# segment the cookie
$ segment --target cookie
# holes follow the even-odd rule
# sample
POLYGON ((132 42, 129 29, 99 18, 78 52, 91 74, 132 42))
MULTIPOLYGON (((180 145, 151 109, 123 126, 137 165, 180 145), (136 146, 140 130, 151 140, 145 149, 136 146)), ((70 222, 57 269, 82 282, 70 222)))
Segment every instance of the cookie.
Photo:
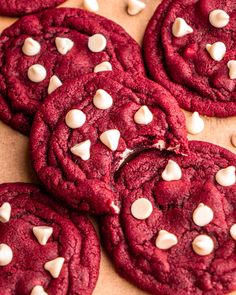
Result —
POLYGON ((92 294, 94 288, 98 277, 100 258, 100 248, 98 238, 92 225, 87 217, 68 212, 57 204, 54 203, 42 192, 36 186, 28 184, 17 183, 15 184, 4 184, 0 185, 0 234, 1 238, 0 249, 0 284, 1 294, 9 295, 18 294, 29 294, 33 295, 40 294, 71 294, 92 294))
POLYGON ((144 75, 144 68, 139 46, 120 26, 105 18, 79 9, 66 8, 48 10, 38 14, 24 17, 5 30, 0 37, 0 118, 6 123, 25 134, 29 133, 31 124, 35 113, 40 106, 45 97, 63 84, 65 80, 90 72, 111 71, 118 73, 125 71, 134 74, 144 75))
POLYGON ((115 75, 108 73, 84 75, 77 79, 65 82, 63 86, 48 97, 36 115, 32 128, 30 140, 31 144, 31 157, 34 168, 41 182, 51 191, 75 208, 92 213, 116 213, 117 209, 114 205, 113 182, 113 176, 116 170, 127 157, 135 151, 152 146, 173 149, 178 153, 184 153, 188 152, 184 117, 175 100, 164 88, 143 77, 138 77, 133 81, 133 76, 126 74, 115 75))
POLYGON ((101 224, 103 240, 106 248, 113 260, 117 270, 121 275, 143 289, 153 294, 226 294, 236 289, 236 211, 235 200, 236 190, 235 177, 236 155, 218 146, 208 143, 192 141, 189 146, 191 152, 188 157, 179 156, 169 152, 161 152, 157 150, 151 150, 140 153, 119 171, 114 191, 118 191, 120 198, 120 215, 104 217, 101 224))
POLYGON ((0 3, 0 15, 11 16, 21 16, 29 14, 53 7, 54 7, 64 2, 66 1, 64 0, 35 0, 37 1, 25 0, 24 1, 18 0, 13 1, 5 0, 1 0, 0 3))
POLYGON ((201 0, 198 1, 194 0, 183 1, 179 0, 164 0, 154 14, 147 28, 145 35, 143 48, 145 61, 149 72, 152 78, 168 89, 176 98, 183 109, 190 111, 197 111, 201 114, 209 116, 225 117, 236 115, 236 74, 235 45, 236 41, 234 32, 236 24, 234 16, 236 12, 236 5, 235 1, 201 0))

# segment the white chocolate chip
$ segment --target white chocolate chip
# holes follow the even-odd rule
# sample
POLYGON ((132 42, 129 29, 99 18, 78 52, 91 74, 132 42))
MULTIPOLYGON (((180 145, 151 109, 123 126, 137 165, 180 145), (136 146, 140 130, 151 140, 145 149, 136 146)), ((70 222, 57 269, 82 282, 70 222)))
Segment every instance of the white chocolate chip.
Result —
POLYGON ((234 147, 236 147, 236 134, 233 134, 231 137, 231 142, 234 147))
POLYGON ((143 105, 145 106, 140 107, 138 111, 136 112, 134 116, 134 120, 137 124, 146 125, 152 122, 153 118, 153 115, 147 106, 143 105))
POLYGON ((176 18, 173 24, 172 28, 172 32, 175 37, 182 37, 187 35, 193 32, 193 30, 186 22, 183 18, 178 18, 180 17, 176 18))
POLYGON ((82 142, 78 144, 77 144, 70 149, 72 154, 73 154, 79 157, 83 160, 86 161, 90 159, 90 155, 91 141, 89 140, 87 140, 82 142))
POLYGON ((211 11, 209 15, 209 20, 212 26, 216 27, 217 28, 222 28, 226 26, 229 22, 230 16, 223 10, 218 9, 211 11))
POLYGON ((86 121, 86 115, 80 110, 76 109, 72 109, 66 114, 65 121, 68 127, 72 129, 74 129, 82 127, 86 121))
POLYGON ((96 66, 95 65, 94 72, 96 73, 104 71, 112 71, 112 66, 110 62, 104 61, 106 62, 103 62, 99 64, 96 66))
POLYGON ((50 79, 48 87, 48 94, 50 94, 62 85, 62 83, 59 78, 55 75, 53 75, 50 79))
POLYGON ((111 129, 104 132, 100 135, 100 138, 101 142, 111 150, 113 151, 117 150, 119 144, 120 134, 119 130, 115 129, 111 129))
POLYGON ((187 117, 186 124, 187 130, 189 134, 195 135, 200 133, 204 130, 205 124, 204 125, 204 120, 200 117, 198 112, 194 112, 188 119, 187 117))
POLYGON ((229 70, 229 76, 231 80, 232 78, 232 80, 236 79, 236 60, 230 60, 227 64, 227 66, 229 70))
POLYGON ((0 208, 0 222, 5 223, 9 221, 10 220, 11 212, 11 206, 8 202, 4 202, 0 208))
POLYGON ((74 44, 74 42, 68 38, 66 38, 56 37, 55 42, 57 49, 60 54, 65 55, 73 48, 74 44))
POLYGON ((55 259, 47 262, 47 263, 44 264, 44 269, 48 271, 51 275, 54 278, 58 278, 60 274, 62 268, 65 260, 63 257, 59 257, 55 259))
POLYGON ((39 285, 36 285, 32 290, 30 294, 31 295, 48 295, 48 293, 46 293, 43 287, 39 285))
POLYGON ((193 216, 193 220, 195 224, 202 227, 207 225, 213 220, 214 214, 212 209, 206 205, 202 203, 201 202, 195 210, 194 209, 193 216))
POLYGON ((176 235, 172 234, 165 230, 160 230, 156 239, 156 247, 162 250, 167 250, 174 246, 178 243, 178 239, 177 239, 176 235))
POLYGON ((133 16, 139 14, 144 8, 145 10, 146 5, 145 3, 139 0, 128 0, 128 4, 127 11, 129 15, 133 16))
POLYGON ((97 0, 84 0, 83 5, 83 6, 86 10, 91 12, 95 12, 99 11, 99 5, 97 0))
POLYGON ((28 76, 29 80, 31 80, 33 82, 37 83, 43 81, 45 79, 47 74, 46 70, 42 65, 38 64, 35 64, 31 66, 28 70, 28 76))
POLYGON ((166 181, 180 180, 182 176, 182 172, 180 166, 175 162, 171 160, 169 160, 167 165, 162 173, 162 179, 166 181))
POLYGON ((218 184, 220 184, 222 186, 229 186, 234 185, 236 181, 235 170, 236 170, 234 166, 229 166, 229 167, 219 170, 216 174, 215 178, 218 184))
POLYGON ((143 220, 147 219, 152 213, 153 209, 152 203, 147 199, 145 198, 139 198, 132 203, 131 208, 131 213, 136 219, 143 220))
POLYGON ((111 205, 111 209, 112 207, 117 215, 118 214, 120 213, 120 210, 118 206, 116 205, 115 205, 114 201, 112 201, 111 205))
POLYGON ((96 53, 99 52, 103 51, 106 47, 107 43, 106 38, 101 34, 96 34, 94 35, 90 37, 89 36, 88 43, 88 47, 90 50, 91 51, 96 53))
MULTIPOLYGON (((161 140, 160 140, 151 147, 156 148, 162 150, 166 148, 166 144, 165 141, 161 140)), ((172 148, 169 148, 166 150, 170 150, 172 148)))
POLYGON ((52 227, 44 226, 37 226, 33 227, 33 232, 38 241, 40 245, 46 245, 53 232, 53 228, 52 227))
POLYGON ((118 168, 122 165, 127 158, 133 151, 134 150, 131 150, 127 148, 126 148, 123 153, 120 154, 120 159, 121 159, 118 165, 118 168))
POLYGON ((224 43, 222 42, 214 42, 216 43, 206 45, 206 49, 212 58, 212 59, 216 61, 220 61, 224 58, 226 51, 226 47, 224 43))
POLYGON ((192 246, 195 253, 201 256, 203 256, 211 254, 214 248, 214 243, 211 237, 208 236, 203 234, 204 235, 200 235, 195 238, 192 243, 192 246))
POLYGON ((230 234, 233 239, 236 240, 236 224, 233 224, 230 229, 230 234))
POLYGON ((22 50, 25 55, 29 56, 33 56, 37 55, 40 51, 41 50, 41 46, 38 42, 33 39, 29 37, 27 38, 26 38, 22 47, 22 50))
POLYGON ((103 110, 107 109, 111 107, 113 103, 113 99, 112 98, 106 91, 102 89, 98 89, 93 99, 93 104, 94 104, 96 108, 103 110))
POLYGON ((2 243, 1 245, 0 243, 0 266, 5 266, 11 263, 13 257, 13 253, 11 249, 8 245, 2 243))

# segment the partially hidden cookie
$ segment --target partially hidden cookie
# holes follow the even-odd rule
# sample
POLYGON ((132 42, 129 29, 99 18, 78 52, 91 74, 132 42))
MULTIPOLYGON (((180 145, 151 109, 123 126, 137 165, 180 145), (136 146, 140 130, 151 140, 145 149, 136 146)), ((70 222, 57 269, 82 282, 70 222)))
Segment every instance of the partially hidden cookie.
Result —
POLYGON ((0 0, 0 15, 11 16, 21 16, 29 14, 53 7, 54 7, 66 1, 64 0, 33 0, 35 1, 27 0, 9 0, 0 0))
POLYGON ((124 71, 134 74, 144 75, 144 68, 139 45, 117 24, 103 17, 80 9, 66 8, 46 10, 41 13, 24 17, 2 32, 0 39, 0 118, 6 123, 25 134, 29 133, 33 117, 35 113, 47 95, 63 84, 65 80, 87 73, 103 71, 113 71, 118 74, 124 71))
POLYGON ((88 295, 92 293, 97 281, 99 269, 100 257, 100 248, 98 239, 95 231, 91 223, 87 217, 68 212, 50 199, 34 185, 18 183, 14 184, 0 184, 0 286, 1 294, 8 295, 19 294, 40 295, 52 294, 69 295, 88 295))
POLYGON ((115 265, 118 272, 124 277, 143 289, 153 294, 190 294, 227 294, 236 289, 236 189, 235 178, 236 156, 232 153, 220 147, 209 143, 199 142, 190 142, 189 146, 191 153, 186 157, 156 150, 145 151, 139 154, 120 169, 114 190, 119 192, 120 202, 120 215, 114 216, 107 216, 102 219, 102 240, 115 265))
POLYGON ((33 166, 39 178, 49 191, 51 191, 75 208, 93 213, 118 213, 114 203, 113 182, 114 173, 127 157, 135 151, 149 147, 174 149, 178 153, 184 153, 188 152, 184 117, 175 100, 164 88, 145 78, 139 77, 135 79, 130 75, 121 73, 117 76, 106 73, 89 74, 65 83, 62 87, 50 95, 37 113, 32 127, 30 140, 31 144, 31 155, 33 166))
POLYGON ((236 7, 236 1, 200 0, 190 0, 186 1, 180 0, 164 0, 157 9, 152 18, 147 28, 144 39, 144 58, 149 72, 152 78, 168 89, 176 98, 183 109, 190 111, 197 111, 208 116, 226 117, 236 115, 236 70, 235 31, 236 23, 235 19, 236 7))

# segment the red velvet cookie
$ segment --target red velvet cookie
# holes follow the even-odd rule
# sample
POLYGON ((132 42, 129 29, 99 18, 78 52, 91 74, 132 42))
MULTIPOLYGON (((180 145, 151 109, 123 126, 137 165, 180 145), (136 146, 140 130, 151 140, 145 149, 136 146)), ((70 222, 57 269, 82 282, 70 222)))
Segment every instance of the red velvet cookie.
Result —
POLYGON ((188 149, 184 121, 184 117, 175 100, 164 88, 146 78, 138 77, 134 80, 132 76, 121 73, 117 76, 107 73, 89 74, 65 83, 61 88, 57 90, 48 97, 35 117, 31 133, 31 153, 33 165, 39 178, 46 187, 75 208, 95 213, 116 212, 118 208, 114 207, 113 180, 113 174, 124 159, 135 150, 153 146, 164 148, 174 149, 177 153, 187 153, 188 149))
POLYGON ((53 7, 54 7, 66 1, 64 0, 33 0, 35 1, 29 0, 0 0, 0 15, 13 16, 21 16, 29 14, 53 7))
POLYGON ((180 295, 195 294, 226 294, 236 289, 236 190, 235 177, 236 155, 218 146, 202 142, 190 142, 191 154, 187 157, 179 156, 169 152, 161 152, 157 150, 151 150, 142 152, 122 167, 118 174, 114 191, 119 191, 120 201, 120 215, 114 216, 107 216, 102 219, 102 230, 104 243, 115 264, 117 270, 121 275, 140 287, 154 294, 176 294, 180 295))
POLYGON ((181 107, 189 111, 197 111, 202 114, 210 116, 224 117, 236 115, 236 43, 235 34, 236 22, 235 18, 236 10, 236 1, 220 0, 190 0, 186 1, 180 0, 164 0, 157 9, 148 26, 145 34, 144 43, 144 56, 147 67, 152 78, 168 89, 177 99, 181 107))
POLYGON ((139 46, 120 26, 105 18, 88 12, 83 10, 70 8, 62 8, 48 10, 38 14, 24 17, 5 30, 0 37, 0 118, 9 125, 25 134, 29 133, 32 120, 35 113, 46 96, 67 80, 85 73, 109 70, 118 73, 125 71, 134 74, 144 74, 144 69, 139 46))
POLYGON ((0 293, 6 295, 20 294, 25 295, 50 294, 67 295, 92 294, 94 288, 98 277, 100 257, 100 249, 98 239, 94 229, 88 218, 74 213, 70 213, 51 200, 34 185, 18 183, 16 184, 4 184, 0 185, 0 275, 0 293))

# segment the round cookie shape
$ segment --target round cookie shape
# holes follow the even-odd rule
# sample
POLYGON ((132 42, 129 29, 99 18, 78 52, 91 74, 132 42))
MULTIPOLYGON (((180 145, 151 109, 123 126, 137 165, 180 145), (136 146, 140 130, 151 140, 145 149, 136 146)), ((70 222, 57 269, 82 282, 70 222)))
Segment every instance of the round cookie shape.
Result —
POLYGON ((96 74, 88 74, 67 82, 63 86, 48 97, 35 117, 30 139, 32 160, 34 168, 39 178, 48 189, 77 209, 97 214, 117 211, 113 208, 114 195, 112 187, 114 173, 125 160, 128 154, 147 147, 168 148, 174 149, 178 153, 188 153, 184 117, 173 97, 162 87, 143 77, 138 77, 135 82, 132 76, 124 74, 117 76, 107 72, 96 74), (81 110, 87 119, 81 127, 74 129, 69 127, 66 119, 71 110, 81 110), (141 125, 134 121, 135 114, 142 105, 147 105, 154 118, 149 124, 141 125), (106 93, 105 98, 113 99, 111 104, 105 108, 99 108, 94 103, 94 98, 97 94, 98 89, 104 90, 100 93, 106 93))
POLYGON ((97 281, 100 261, 100 248, 98 239, 95 231, 91 223, 87 217, 67 210, 55 203, 37 187, 30 184, 16 183, 0 184, 0 204, 8 203, 11 208, 11 212, 9 221, 5 223, 0 222, 0 233, 1 237, 0 254, 0 288, 2 294, 59 294, 63 295, 72 294, 82 294, 91 295, 95 286, 97 281), (42 236, 46 239, 41 240, 42 236))
MULTIPOLYGON (((236 184, 229 187, 222 186, 216 182, 215 175, 222 168, 236 164, 236 155, 220 147, 209 143, 190 141, 189 148, 191 152, 188 157, 175 154, 171 152, 149 149, 138 154, 125 165, 121 167, 117 176, 114 191, 119 193, 120 212, 118 216, 106 216, 102 218, 101 226, 102 240, 118 271, 121 275, 143 289, 153 294, 227 294, 232 291, 236 290, 235 271, 236 263, 236 244, 235 237, 236 207, 235 202, 236 184), (133 214, 132 208, 139 198, 144 198, 151 203, 152 213, 145 219, 137 219, 133 214), (170 181, 163 180, 161 176, 169 160, 175 161, 181 167, 182 179, 170 181)), ((139 215, 143 214, 139 210, 139 215)))
POLYGON ((107 70, 103 65, 109 64, 109 70, 118 74, 124 71, 136 75, 144 75, 145 72, 139 45, 117 24, 103 17, 80 9, 68 8, 52 9, 33 15, 23 17, 11 26, 3 31, 0 38, 0 119, 15 129, 25 134, 29 134, 30 129, 34 115, 47 95, 59 87, 68 79, 72 79, 83 74, 107 70), (91 51, 90 47, 95 50, 91 51))
POLYGON ((10 16, 13 17, 22 16, 30 14, 41 11, 45 9, 51 8, 56 6, 66 1, 64 0, 39 0, 35 1, 27 0, 22 1, 20 0, 11 1, 5 0, 0 0, 0 15, 10 16))
POLYGON ((145 33, 143 49, 145 62, 149 73, 153 79, 168 89, 177 100, 180 106, 186 110, 209 116, 226 117, 236 115, 236 102, 235 59, 235 49, 236 41, 234 32, 236 24, 234 16, 236 12, 236 4, 234 1, 202 0, 197 1, 193 0, 186 1, 180 0, 164 0, 157 9, 148 25, 145 33), (179 18, 187 24, 179 24, 178 28, 180 35, 173 34, 173 29, 174 25, 179 18), (190 26, 192 31, 186 29, 186 26, 190 26))

